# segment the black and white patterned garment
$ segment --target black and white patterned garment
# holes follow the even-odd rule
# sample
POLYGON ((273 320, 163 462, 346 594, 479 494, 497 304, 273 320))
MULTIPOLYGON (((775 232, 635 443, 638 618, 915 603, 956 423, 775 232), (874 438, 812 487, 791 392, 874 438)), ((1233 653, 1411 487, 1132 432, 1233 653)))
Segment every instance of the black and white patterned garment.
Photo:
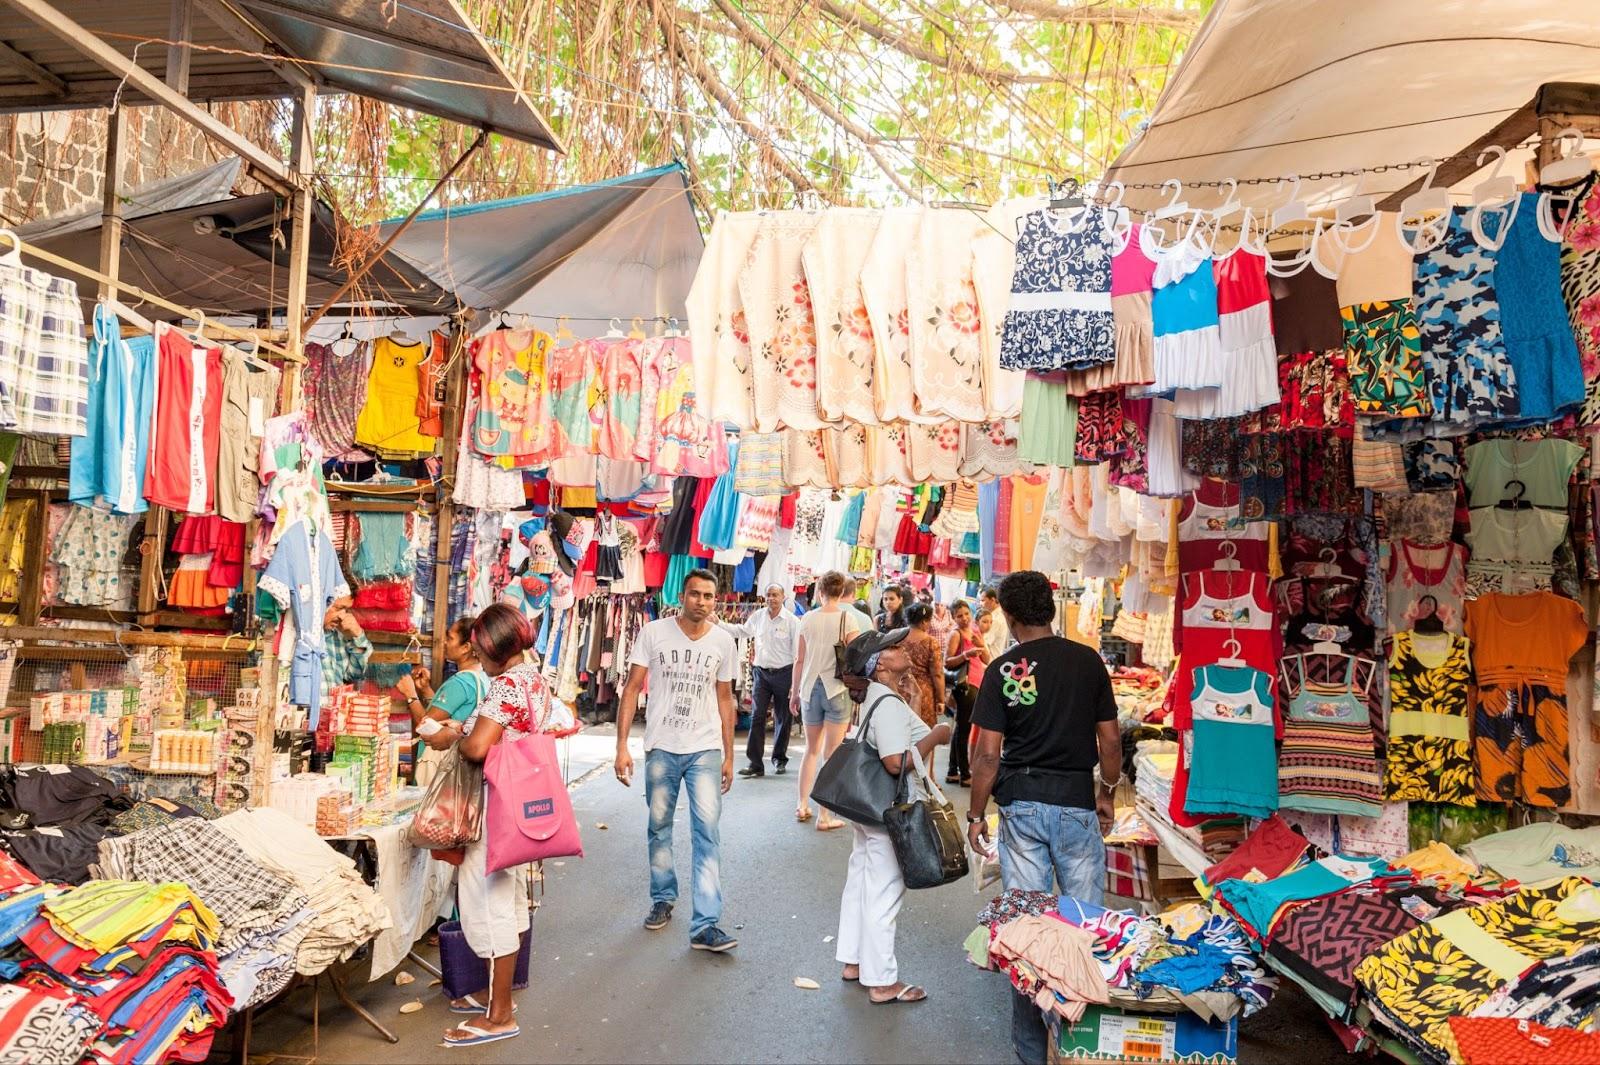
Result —
POLYGON ((271 872, 249 857, 232 838, 201 818, 190 818, 100 842, 98 871, 102 877, 160 883, 170 881, 184 882, 216 915, 223 929, 215 948, 219 957, 230 953, 254 932, 281 927, 309 901, 288 881, 271 872))
POLYGON ((1111 266, 1113 243, 1101 211, 1094 210, 1086 217, 1043 209, 1027 215, 1017 240, 1015 266, 1007 312, 1003 321, 999 362, 1003 369, 1037 371, 1085 369, 1115 361, 1115 326, 1111 302, 1111 266))

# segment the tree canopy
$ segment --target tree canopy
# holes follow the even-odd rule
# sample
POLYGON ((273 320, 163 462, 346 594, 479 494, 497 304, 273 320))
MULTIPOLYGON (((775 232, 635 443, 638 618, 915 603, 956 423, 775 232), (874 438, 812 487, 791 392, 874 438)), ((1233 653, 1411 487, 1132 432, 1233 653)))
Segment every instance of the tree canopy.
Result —
MULTIPOLYGON (((466 10, 569 147, 565 156, 498 139, 447 190, 452 203, 492 199, 605 178, 676 159, 686 165, 700 210, 790 206, 803 201, 872 205, 929 200, 981 201, 1044 188, 1047 179, 1097 176, 1143 121, 1211 1, 1063 0, 463 0, 466 10)), ((332 98, 320 110, 318 168, 328 192, 354 221, 368 222, 410 207, 469 142, 472 133, 441 121, 350 98, 332 98)))

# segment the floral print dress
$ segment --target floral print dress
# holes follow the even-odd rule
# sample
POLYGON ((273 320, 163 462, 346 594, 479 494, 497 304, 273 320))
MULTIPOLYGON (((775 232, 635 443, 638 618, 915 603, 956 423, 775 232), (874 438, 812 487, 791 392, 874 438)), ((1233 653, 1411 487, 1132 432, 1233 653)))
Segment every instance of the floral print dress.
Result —
POLYGON ((1047 208, 1028 215, 1018 236, 1011 302, 1003 326, 1000 366, 1007 369, 1042 371, 1090 368, 1112 362, 1116 359, 1116 329, 1111 300, 1111 268, 1114 246, 1098 211, 1085 219, 1065 220, 1047 208))
POLYGON ((878 421, 873 395, 874 336, 861 285, 861 275, 881 218, 880 212, 837 207, 826 212, 802 251, 802 259, 814 309, 818 366, 817 399, 820 417, 829 422, 850 421, 871 425, 878 421))
POLYGON ((815 431, 825 424, 818 411, 816 326, 812 300, 803 265, 802 250, 819 221, 816 215, 800 214, 773 218, 763 225, 752 246, 739 285, 749 333, 754 405, 754 428, 762 433, 784 428, 815 431))
POLYGON ((1600 178, 1592 174, 1571 194, 1575 196, 1575 206, 1564 227, 1560 261, 1561 290, 1579 349, 1586 394, 1579 421, 1584 426, 1600 426, 1600 178))
POLYGON ((921 215, 916 243, 906 265, 911 376, 918 413, 969 422, 982 420, 987 414, 983 391, 983 349, 978 299, 973 272, 973 242, 986 227, 981 215, 962 209, 929 209, 921 215))

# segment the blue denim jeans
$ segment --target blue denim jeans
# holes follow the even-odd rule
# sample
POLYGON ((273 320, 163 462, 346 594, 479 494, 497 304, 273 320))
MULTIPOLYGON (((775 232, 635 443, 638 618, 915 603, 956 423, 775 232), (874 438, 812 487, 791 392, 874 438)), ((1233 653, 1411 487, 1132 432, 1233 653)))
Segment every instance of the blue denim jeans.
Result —
POLYGON ((648 845, 652 902, 674 903, 679 896, 673 849, 674 818, 681 785, 688 791, 692 846, 693 915, 690 931, 691 937, 719 922, 722 908, 719 865, 722 750, 710 750, 682 755, 655 749, 646 754, 645 795, 649 810, 648 845))
MULTIPOLYGON (((1095 811, 1028 801, 1015 801, 1000 808, 999 854, 1004 888, 1058 893, 1098 905, 1103 900, 1106 873, 1105 846, 1095 811)), ((1017 1059, 1025 1065, 1045 1065, 1048 1033, 1039 1007, 1019 994, 1013 994, 1012 1040, 1017 1059)))

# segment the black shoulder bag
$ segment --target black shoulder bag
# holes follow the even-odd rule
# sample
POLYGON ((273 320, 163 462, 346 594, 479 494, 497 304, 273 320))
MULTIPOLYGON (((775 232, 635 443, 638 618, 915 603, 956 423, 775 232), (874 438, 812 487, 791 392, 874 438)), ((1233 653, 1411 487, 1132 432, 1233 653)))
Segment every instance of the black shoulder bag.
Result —
POLYGON ((877 826, 884 825, 884 811, 896 801, 896 781, 884 766, 876 748, 865 740, 872 715, 880 703, 894 695, 886 694, 878 697, 868 709, 854 738, 845 740, 819 770, 812 792, 812 798, 820 805, 838 815, 858 823, 877 826))
POLYGON ((965 835, 954 808, 929 776, 919 751, 913 746, 903 756, 895 803, 884 811, 883 822, 888 833, 907 888, 916 889, 937 887, 963 878, 969 870, 965 847, 965 835), (925 797, 912 799, 913 779, 923 785, 925 797))

